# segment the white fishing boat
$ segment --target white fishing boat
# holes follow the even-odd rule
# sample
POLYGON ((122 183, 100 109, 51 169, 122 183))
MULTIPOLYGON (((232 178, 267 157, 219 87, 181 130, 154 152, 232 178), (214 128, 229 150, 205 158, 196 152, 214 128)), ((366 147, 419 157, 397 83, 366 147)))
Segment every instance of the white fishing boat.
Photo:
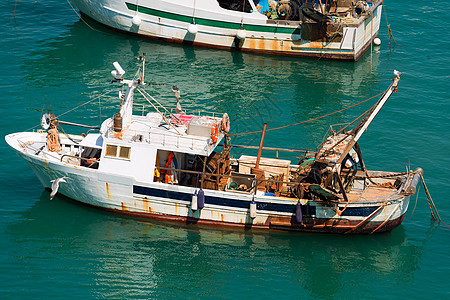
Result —
MULTIPOLYGON (((60 134, 58 128, 63 125, 79 125, 60 120, 52 114, 43 114, 41 122, 42 128, 36 132, 22 132, 9 134, 4 139, 30 166, 44 187, 74 200, 106 210, 130 215, 191 223, 249 228, 341 233, 369 233, 387 231, 401 224, 422 173, 422 169, 401 173, 378 171, 368 171, 362 159, 358 140, 396 88, 401 77, 399 72, 377 103, 357 121, 341 128, 331 127, 317 151, 295 150, 263 147, 266 125, 262 131, 261 142, 256 156, 243 155, 233 159, 232 150, 236 147, 251 147, 232 145, 229 135, 230 123, 227 113, 186 112, 178 105, 174 112, 166 108, 143 89, 145 82, 144 74, 145 58, 140 58, 142 63, 136 77, 130 80, 123 79, 124 71, 116 61, 113 82, 126 89, 125 93, 119 93, 119 113, 104 121, 98 131, 89 131, 87 135, 60 134), (301 157, 294 163, 288 160, 260 157, 263 149, 277 151, 288 151, 301 157), (138 116, 133 114, 134 95, 138 91, 153 110, 146 112, 140 104, 138 116)), ((175 86, 173 91, 178 104, 180 92, 175 86)))
POLYGON ((310 57, 325 59, 357 60, 369 47, 378 34, 382 10, 383 0, 365 1, 339 0, 334 1, 320 0, 188 0, 181 1, 171 0, 96 0, 72 0, 82 14, 116 30, 153 39, 169 41, 170 42, 242 51, 310 57))

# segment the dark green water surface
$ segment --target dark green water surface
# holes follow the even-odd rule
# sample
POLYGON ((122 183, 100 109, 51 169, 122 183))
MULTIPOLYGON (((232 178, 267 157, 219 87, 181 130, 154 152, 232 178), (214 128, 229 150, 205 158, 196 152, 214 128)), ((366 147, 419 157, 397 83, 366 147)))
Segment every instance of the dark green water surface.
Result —
MULTIPOLYGON (((128 74, 134 74, 137 65, 136 56, 147 53, 147 81, 166 84, 148 87, 148 91, 167 106, 175 106, 171 84, 180 86, 182 106, 229 113, 233 132, 260 130, 264 121, 271 128, 311 119, 343 108, 380 93, 389 85, 393 69, 403 71, 398 93, 392 96, 360 141, 366 165, 371 169, 403 172, 408 166, 424 168, 426 181, 442 219, 450 223, 449 181, 450 167, 450 36, 448 30, 450 11, 442 1, 408 2, 386 1, 387 16, 398 45, 388 47, 386 19, 383 15, 380 37, 383 45, 368 52, 356 63, 321 61, 285 57, 254 55, 159 43, 119 34, 91 22, 92 30, 80 20, 66 1, 18 1, 13 20, 14 1, 1 1, 0 9, 3 20, 0 28, 1 136, 30 128, 38 124, 43 105, 50 106, 57 116, 114 88, 109 83, 113 61, 119 61, 128 74)), ((414 196, 403 223, 391 232, 366 236, 347 236, 215 229, 138 220, 104 212, 58 197, 52 201, 26 163, 10 150, 2 137, 0 144, 0 196, 0 294, 2 299, 51 298, 141 298, 176 299, 180 298, 327 299, 395 299, 450 298, 449 278, 450 268, 449 249, 450 229, 431 222, 429 209, 422 187, 413 216, 414 196)), ((368 103, 315 122, 267 133, 265 146, 289 148, 314 148, 321 140, 329 124, 349 122, 374 103, 368 103)), ((115 92, 65 115, 62 120, 98 125, 102 119, 112 115, 119 108, 115 92)), ((233 144, 258 145, 259 135, 233 137, 233 144)))

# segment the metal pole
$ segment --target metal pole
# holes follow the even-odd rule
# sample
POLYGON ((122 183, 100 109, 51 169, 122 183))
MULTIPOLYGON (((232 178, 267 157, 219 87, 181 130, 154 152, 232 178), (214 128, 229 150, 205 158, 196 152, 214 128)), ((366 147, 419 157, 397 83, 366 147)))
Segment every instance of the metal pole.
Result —
POLYGON ((260 144, 259 148, 256 162, 255 167, 255 169, 258 169, 259 167, 260 159, 262 151, 265 135, 267 127, 267 123, 264 123, 262 133, 260 144))

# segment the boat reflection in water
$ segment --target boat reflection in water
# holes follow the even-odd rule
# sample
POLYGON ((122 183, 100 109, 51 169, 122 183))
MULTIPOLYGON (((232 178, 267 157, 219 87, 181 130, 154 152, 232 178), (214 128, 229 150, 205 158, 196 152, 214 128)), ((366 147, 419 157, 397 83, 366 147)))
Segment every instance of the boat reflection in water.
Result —
MULTIPOLYGON (((68 201, 48 201, 48 192, 43 192, 39 200, 30 208, 20 214, 18 220, 7 228, 7 238, 15 252, 4 252, 13 267, 9 272, 10 276, 19 275, 24 284, 44 279, 72 288, 75 296, 81 293, 109 298, 138 297, 178 297, 185 293, 207 295, 222 292, 225 287, 234 286, 242 292, 251 292, 256 296, 264 296, 266 280, 278 286, 280 295, 290 295, 294 286, 297 293, 316 298, 330 298, 334 296, 342 296, 359 286, 362 293, 375 287, 369 281, 382 278, 400 285, 409 283, 418 269, 426 240, 421 241, 407 236, 403 227, 386 234, 354 237, 274 232, 237 231, 220 228, 184 227, 174 223, 150 221, 141 221, 107 213, 68 201)), ((45 284, 41 289, 47 289, 45 284)))

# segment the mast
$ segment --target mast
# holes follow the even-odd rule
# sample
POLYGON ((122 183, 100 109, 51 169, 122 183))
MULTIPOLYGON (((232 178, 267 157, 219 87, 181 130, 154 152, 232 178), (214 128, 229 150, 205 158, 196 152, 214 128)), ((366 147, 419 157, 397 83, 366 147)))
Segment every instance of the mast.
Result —
POLYGON ((113 82, 121 82, 128 86, 126 91, 125 96, 120 108, 120 115, 122 118, 124 126, 125 125, 130 123, 132 118, 133 109, 134 91, 138 85, 144 84, 145 60, 145 54, 138 58, 142 63, 142 72, 140 78, 135 78, 131 80, 124 80, 122 76, 126 73, 119 64, 118 62, 114 62, 113 64, 115 68, 111 73, 114 78, 113 82))

